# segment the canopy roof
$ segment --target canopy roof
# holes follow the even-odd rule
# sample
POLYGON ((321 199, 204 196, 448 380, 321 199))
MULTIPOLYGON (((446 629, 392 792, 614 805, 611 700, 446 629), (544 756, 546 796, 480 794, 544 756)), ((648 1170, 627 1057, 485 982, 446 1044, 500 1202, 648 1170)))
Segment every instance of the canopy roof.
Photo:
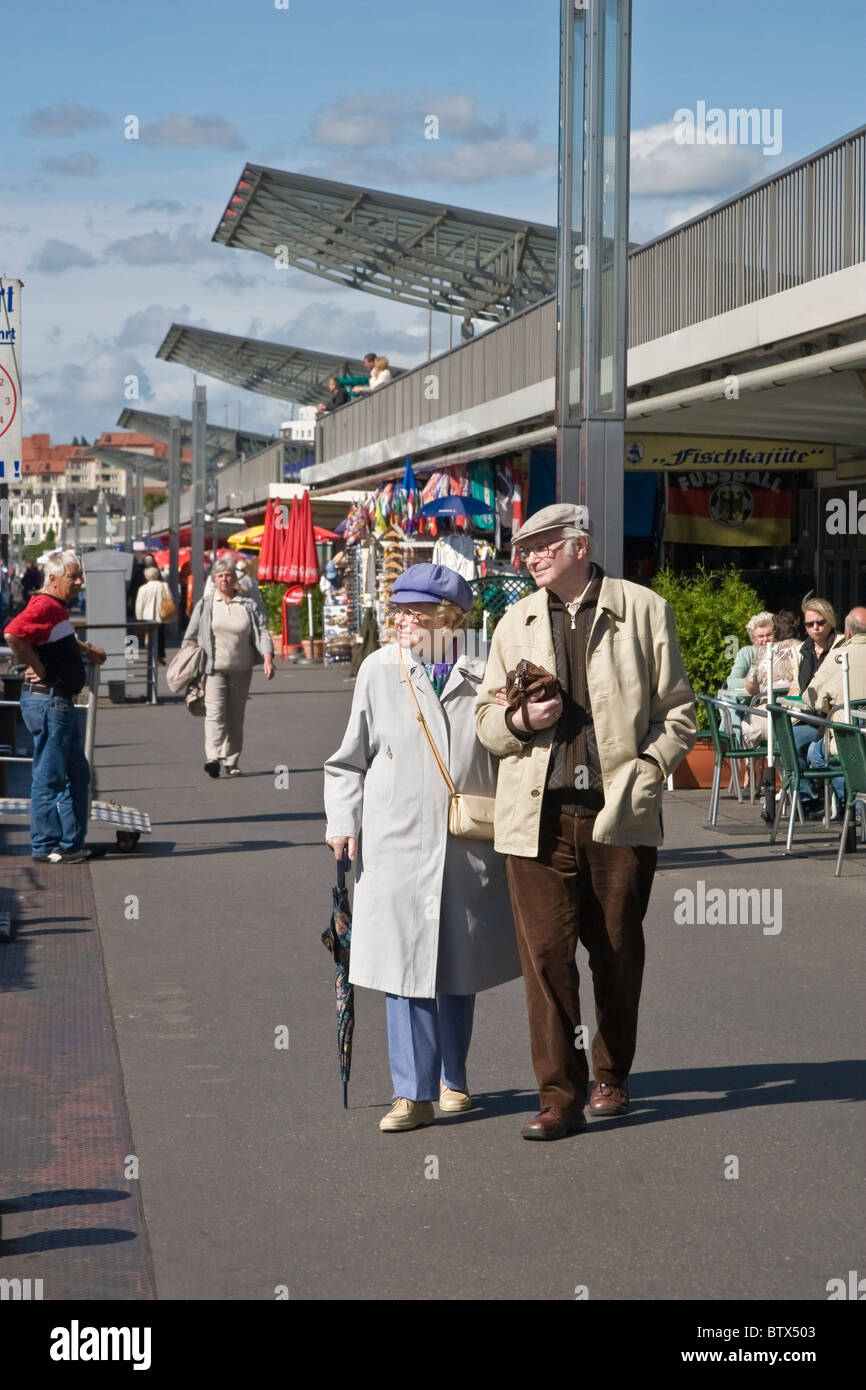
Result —
MULTIPOLYGON (((156 355, 164 360, 179 363, 242 388, 282 400, 314 405, 327 398, 327 381, 332 377, 367 375, 363 361, 297 347, 173 323, 156 355)), ((396 376, 402 370, 391 366, 392 374, 396 376)))
POLYGON ((557 230, 553 227, 255 165, 246 166, 212 239, 231 246, 253 250, 332 281, 381 296, 462 316, 467 323, 473 318, 498 321, 555 292, 557 230))
MULTIPOLYGON (((121 449, 110 446, 93 445, 88 452, 105 464, 133 473, 141 466, 145 475, 167 482, 169 474, 169 466, 167 458, 159 458, 125 449, 121 449)), ((191 465, 187 462, 181 462, 181 481, 187 485, 191 480, 191 465)))
MULTIPOLYGON (((229 427, 208 423, 206 429, 206 457, 208 466, 219 467, 234 460, 241 454, 248 458, 279 442, 279 438, 248 431, 233 430, 229 427)), ((170 442, 170 416, 132 409, 124 409, 118 418, 117 425, 122 428, 140 431, 160 441, 170 442)), ((180 422, 181 430, 181 448, 192 447, 192 425, 190 420, 182 418, 180 422)))

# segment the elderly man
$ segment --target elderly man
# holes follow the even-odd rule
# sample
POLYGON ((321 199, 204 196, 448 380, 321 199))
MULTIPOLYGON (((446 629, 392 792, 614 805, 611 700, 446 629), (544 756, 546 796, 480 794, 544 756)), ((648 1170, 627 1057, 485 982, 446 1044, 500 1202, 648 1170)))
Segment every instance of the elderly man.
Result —
POLYGON ((521 1130, 525 1139, 553 1140, 584 1129, 588 1066, 583 1044, 576 949, 579 940, 587 948, 593 980, 597 1028, 592 1044, 593 1085, 589 1110, 599 1116, 625 1115, 628 1109, 628 1078, 634 1054, 644 955, 643 927, 661 836, 661 804, 664 781, 692 746, 696 733, 694 698, 683 669, 670 606, 644 586, 608 577, 590 558, 589 518, 585 507, 559 503, 536 512, 514 536, 517 550, 540 590, 511 607, 496 628, 475 718, 479 741, 501 758, 495 809, 495 848, 504 854, 527 996, 532 1057, 540 1092, 541 1112, 521 1130), (505 692, 509 673, 525 658, 559 678, 559 692, 508 707, 505 692))
POLYGON ((31 805, 31 832, 32 858, 40 862, 79 863, 92 855, 84 846, 88 811, 89 768, 85 757, 75 698, 86 682, 83 656, 100 665, 105 661, 105 650, 77 640, 68 613, 76 601, 84 579, 78 557, 71 550, 52 553, 46 561, 44 589, 32 596, 26 607, 5 629, 5 638, 16 659, 28 665, 21 700, 22 717, 33 738, 31 805))
MULTIPOLYGON (((819 716, 842 720, 843 692, 841 654, 847 651, 849 672, 849 696, 852 701, 866 698, 866 607, 854 607, 844 619, 844 640, 837 642, 815 674, 811 683, 803 692, 803 702, 819 716)), ((820 736, 808 746, 807 765, 813 768, 826 768, 826 751, 824 740, 820 736)), ((833 778, 832 785, 840 805, 844 805, 845 793, 844 777, 833 778)), ((827 740, 831 754, 835 751, 832 733, 827 740)))

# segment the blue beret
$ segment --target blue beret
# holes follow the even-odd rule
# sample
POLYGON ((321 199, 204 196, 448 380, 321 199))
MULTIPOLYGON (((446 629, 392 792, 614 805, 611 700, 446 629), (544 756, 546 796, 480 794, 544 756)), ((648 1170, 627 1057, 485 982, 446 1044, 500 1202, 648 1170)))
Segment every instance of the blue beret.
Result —
POLYGON ((454 604, 465 612, 472 608, 474 600, 472 591, 466 580, 447 566, 424 563, 412 566, 398 576, 391 590, 391 598, 394 602, 405 603, 421 602, 434 603, 446 601, 454 604))

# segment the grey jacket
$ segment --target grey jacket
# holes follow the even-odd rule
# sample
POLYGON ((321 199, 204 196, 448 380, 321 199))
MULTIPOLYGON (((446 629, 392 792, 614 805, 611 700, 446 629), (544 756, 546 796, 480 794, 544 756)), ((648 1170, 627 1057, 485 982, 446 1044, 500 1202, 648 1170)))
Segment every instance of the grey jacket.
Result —
MULTIPOLYGON (((212 629, 212 618, 214 594, 199 599, 193 610, 183 639, 184 643, 195 642, 205 651, 207 660, 204 674, 214 674, 214 641, 212 629)), ((264 615, 253 599, 238 595, 250 616, 250 639, 256 654, 255 664, 260 664, 266 654, 273 654, 273 641, 265 623, 264 615)))

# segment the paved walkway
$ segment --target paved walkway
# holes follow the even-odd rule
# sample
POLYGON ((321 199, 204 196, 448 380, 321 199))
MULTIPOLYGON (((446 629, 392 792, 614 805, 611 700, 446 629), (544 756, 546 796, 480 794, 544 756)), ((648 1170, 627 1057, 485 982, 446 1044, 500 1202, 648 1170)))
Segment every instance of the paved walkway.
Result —
MULTIPOLYGON (((58 1138, 44 1112, 19 1117, 24 1168, 3 1172, 5 1212, 38 1188, 140 1191, 159 1296, 165 1299, 273 1299, 280 1285, 295 1299, 573 1299, 579 1285, 594 1299, 826 1299, 826 1281, 863 1265, 855 1213, 860 1208, 863 1138, 862 987, 866 913, 866 852, 847 858, 842 879, 832 876, 836 840, 812 825, 796 837, 804 856, 785 860, 752 809, 725 800, 719 831, 704 829, 707 793, 669 794, 665 810, 667 836, 647 921, 648 959, 630 1119, 593 1123, 588 1134, 547 1146, 522 1142, 519 1125, 537 1107, 520 981, 479 997, 470 1068, 475 1110, 407 1135, 381 1136, 376 1125, 390 1097, 382 996, 359 989, 350 1109, 342 1110, 336 1055, 331 964, 318 938, 329 917, 333 862, 322 843, 321 764, 341 735, 352 690, 341 669, 281 667, 272 686, 255 675, 242 778, 212 781, 203 774, 202 727, 178 704, 100 709, 97 733, 100 793, 149 810, 155 827, 136 856, 110 856, 89 868, 44 869, 47 886, 78 883, 78 895, 21 924, 17 946, 0 948, 0 985, 15 992, 9 951, 27 949, 35 994, 54 988, 72 916, 102 949, 132 1139, 68 1125, 46 1177, 41 1153, 58 1138), (683 888, 695 894, 695 914, 712 889, 771 889, 763 922, 715 925, 684 921, 683 888), (138 1158, 138 1183, 106 1175, 105 1145, 138 1158), (277 786, 280 765, 290 768, 288 789, 277 786)), ((128 1296, 129 1283, 108 1296, 100 1270, 80 1264, 80 1297, 128 1296)), ((69 1249, 28 1252, 26 1274, 49 1276, 69 1249)), ((21 1018, 38 1051, 53 1024, 44 1008, 21 1018)), ((140 1271, 148 1270, 142 1235, 126 1221, 140 1271)), ((108 1201, 92 1206, 105 1229, 121 1226, 108 1201)), ((13 1246, 0 1268, 9 1277, 21 1261, 13 1246)), ((93 994, 81 980, 81 1008, 92 1008, 93 994)), ((93 840, 111 840, 112 831, 94 826, 93 840)))

